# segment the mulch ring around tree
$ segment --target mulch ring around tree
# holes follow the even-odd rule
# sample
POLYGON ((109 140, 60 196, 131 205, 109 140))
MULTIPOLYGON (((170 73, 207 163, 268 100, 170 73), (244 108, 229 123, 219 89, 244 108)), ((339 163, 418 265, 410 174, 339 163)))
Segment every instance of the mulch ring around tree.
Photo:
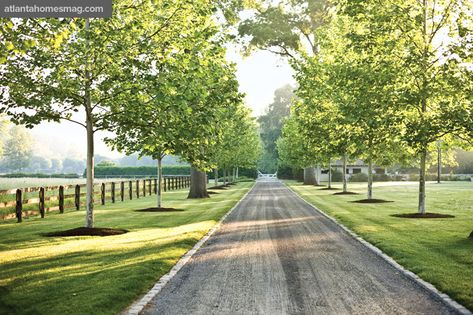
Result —
POLYGON ((207 191, 208 194, 220 194, 218 192, 212 191, 207 191))
POLYGON ((469 238, 473 240, 473 230, 469 236, 469 238))
POLYGON ((358 193, 352 192, 346 191, 348 192, 341 192, 335 193, 332 195, 358 195, 358 193))
POLYGON ((427 213, 423 214, 417 213, 404 213, 400 214, 394 214, 390 216, 401 218, 411 218, 426 219, 445 218, 453 218, 456 216, 446 214, 434 213, 427 213))
POLYGON ((374 203, 391 203, 395 201, 391 201, 382 199, 363 199, 361 200, 352 201, 350 202, 357 203, 367 204, 374 203))
POLYGON ((157 207, 151 207, 153 208, 149 208, 136 210, 134 211, 138 212, 176 212, 185 211, 182 209, 171 208, 157 207))
POLYGON ((105 236, 122 235, 130 231, 123 229, 101 228, 93 228, 79 227, 81 228, 76 228, 68 230, 60 231, 53 232, 44 234, 42 235, 49 237, 63 237, 84 236, 105 236))
POLYGON ((220 186, 216 186, 208 188, 208 190, 226 190, 227 188, 228 187, 220 186))
POLYGON ((341 190, 338 188, 332 188, 334 187, 330 188, 327 187, 325 188, 318 189, 323 191, 326 190, 341 190))

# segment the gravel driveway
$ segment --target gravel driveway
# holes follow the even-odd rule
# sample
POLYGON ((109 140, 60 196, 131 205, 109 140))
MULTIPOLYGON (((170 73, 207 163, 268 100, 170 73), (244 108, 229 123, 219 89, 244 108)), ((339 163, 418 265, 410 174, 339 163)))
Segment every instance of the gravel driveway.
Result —
POLYGON ((312 208, 279 182, 259 182, 227 219, 225 223, 146 307, 143 314, 389 314, 454 314, 449 308, 351 237, 339 227, 312 208))

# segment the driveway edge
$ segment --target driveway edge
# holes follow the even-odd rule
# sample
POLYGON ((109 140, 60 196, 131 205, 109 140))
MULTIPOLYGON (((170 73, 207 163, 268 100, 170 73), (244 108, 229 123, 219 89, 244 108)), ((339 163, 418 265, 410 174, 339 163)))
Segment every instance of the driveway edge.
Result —
POLYGON ((192 249, 191 249, 182 256, 176 264, 172 267, 170 271, 161 277, 152 288, 140 299, 135 302, 120 314, 133 315, 138 315, 153 298, 158 295, 163 288, 192 257, 206 242, 220 227, 225 220, 233 211, 247 196, 254 188, 256 184, 256 181, 253 185, 229 211, 208 231, 208 233, 195 244, 192 249))
POLYGON ((463 315, 472 315, 472 313, 465 307, 451 298, 446 294, 438 290, 435 286, 421 278, 412 272, 406 269, 392 258, 377 247, 368 242, 352 231, 344 225, 312 204, 307 201, 289 186, 286 183, 282 182, 290 191, 316 211, 340 227, 351 236, 355 239, 387 262, 404 275, 411 279, 430 293, 441 300, 452 309, 463 315))

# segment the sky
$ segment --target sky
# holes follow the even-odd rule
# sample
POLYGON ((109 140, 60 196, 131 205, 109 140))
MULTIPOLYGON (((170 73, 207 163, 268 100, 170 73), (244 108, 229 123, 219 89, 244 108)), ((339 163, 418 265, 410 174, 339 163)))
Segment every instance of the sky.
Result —
MULTIPOLYGON (((279 88, 287 84, 294 85, 293 72, 286 60, 267 51, 258 51, 247 57, 242 57, 236 47, 232 47, 228 49, 227 60, 237 63, 237 76, 240 86, 240 92, 246 94, 245 102, 252 110, 254 116, 258 116, 264 113, 267 106, 273 101, 274 91, 279 88)), ((86 147, 85 129, 82 127, 69 122, 61 123, 42 123, 31 130, 31 134, 36 143, 35 154, 48 158, 58 158, 62 159, 66 157, 78 159, 85 159, 86 153, 85 149, 86 147)), ((111 158, 117 158, 123 155, 118 152, 113 152, 106 146, 102 140, 107 134, 103 133, 97 133, 95 139, 95 153, 101 155, 111 158)))

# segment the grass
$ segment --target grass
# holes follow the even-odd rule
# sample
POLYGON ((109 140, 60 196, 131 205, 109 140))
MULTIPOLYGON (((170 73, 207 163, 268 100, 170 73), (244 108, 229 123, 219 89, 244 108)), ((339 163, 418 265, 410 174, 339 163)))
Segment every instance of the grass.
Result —
POLYGON ((332 191, 322 191, 319 187, 305 186, 293 181, 285 182, 306 200, 333 217, 369 242, 380 248, 399 263, 435 286, 469 309, 473 311, 473 240, 467 238, 473 229, 473 182, 445 182, 441 184, 427 183, 427 211, 453 215, 456 218, 444 219, 411 219, 391 217, 392 214, 417 212, 417 183, 409 182, 396 182, 376 183, 374 189, 374 197, 394 201, 393 203, 373 204, 362 204, 350 202, 365 198, 366 183, 349 183, 349 190, 363 195, 353 195, 335 196, 332 191))
POLYGON ((96 227, 119 228, 131 230, 123 235, 103 237, 42 237, 43 233, 69 229, 82 226, 85 219, 84 211, 74 211, 63 214, 51 214, 45 219, 35 218, 27 219, 21 224, 17 224, 12 221, 0 224, 0 314, 117 314, 152 287, 155 282, 163 275, 235 204, 253 184, 248 182, 238 184, 225 191, 220 191, 209 199, 186 200, 187 190, 168 192, 163 195, 163 206, 186 210, 181 212, 155 213, 138 212, 134 210, 155 206, 155 196, 95 208, 96 227))

